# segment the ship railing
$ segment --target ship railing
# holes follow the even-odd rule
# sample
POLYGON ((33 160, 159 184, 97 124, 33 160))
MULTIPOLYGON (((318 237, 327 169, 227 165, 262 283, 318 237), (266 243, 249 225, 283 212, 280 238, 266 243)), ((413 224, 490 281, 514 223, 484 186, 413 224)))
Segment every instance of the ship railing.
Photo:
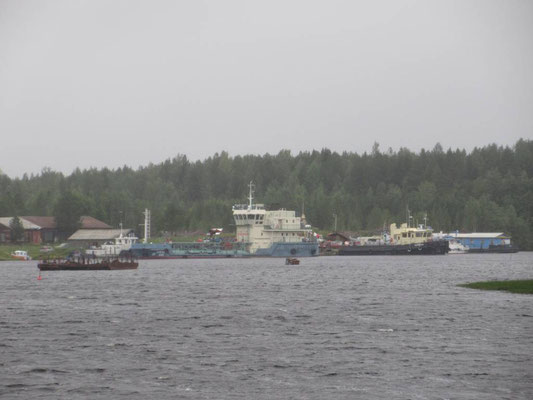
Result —
POLYGON ((250 207, 248 204, 237 204, 232 206, 232 210, 263 210, 265 209, 264 204, 255 204, 250 207))

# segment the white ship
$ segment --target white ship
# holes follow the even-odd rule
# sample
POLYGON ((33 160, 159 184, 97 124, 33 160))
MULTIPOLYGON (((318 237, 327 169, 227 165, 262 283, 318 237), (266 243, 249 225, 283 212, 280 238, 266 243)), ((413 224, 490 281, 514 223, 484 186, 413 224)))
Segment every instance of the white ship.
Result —
POLYGON ((266 210, 263 204, 253 204, 254 184, 250 181, 248 204, 233 205, 233 215, 236 226, 236 238, 237 242, 245 243, 247 251, 252 255, 271 257, 301 257, 318 256, 319 252, 318 244, 313 235, 311 226, 306 224, 305 216, 297 217, 295 212, 283 209, 272 211, 266 210))
POLYGON ((451 239, 450 241, 449 239, 449 254, 464 254, 469 252, 469 246, 464 245, 459 241, 455 239, 451 239))
POLYGON ((122 224, 120 224, 121 231, 119 236, 114 239, 114 241, 109 241, 97 247, 93 246, 84 251, 86 255, 93 256, 97 258, 105 258, 111 256, 119 256, 122 251, 129 251, 133 244, 137 243, 138 238, 132 233, 128 235, 124 235, 122 229, 122 224))

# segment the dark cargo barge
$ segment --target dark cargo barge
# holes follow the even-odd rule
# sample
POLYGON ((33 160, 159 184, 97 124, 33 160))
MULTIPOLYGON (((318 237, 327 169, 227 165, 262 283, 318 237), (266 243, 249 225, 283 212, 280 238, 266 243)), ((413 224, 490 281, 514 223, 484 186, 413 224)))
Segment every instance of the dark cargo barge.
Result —
POLYGON ((98 260, 81 258, 77 260, 67 259, 57 259, 43 260, 37 264, 40 271, 82 271, 105 270, 122 270, 137 269, 139 264, 132 259, 110 259, 98 260))
POLYGON ((519 248, 513 245, 491 245, 487 248, 470 248, 467 253, 515 253, 519 252, 519 248))
POLYGON ((415 244, 393 245, 347 245, 341 246, 338 250, 338 255, 352 256, 359 255, 363 256, 374 255, 442 255, 447 254, 449 250, 448 241, 444 240, 440 241, 433 241, 415 244))

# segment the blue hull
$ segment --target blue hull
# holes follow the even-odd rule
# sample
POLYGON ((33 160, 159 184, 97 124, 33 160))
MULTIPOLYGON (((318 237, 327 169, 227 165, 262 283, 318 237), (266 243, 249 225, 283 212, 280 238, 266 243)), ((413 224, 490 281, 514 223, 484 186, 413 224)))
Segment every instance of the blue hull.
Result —
POLYGON ((265 257, 313 257, 319 255, 319 248, 318 243, 314 242, 303 242, 293 243, 280 242, 274 243, 271 247, 264 249, 258 249, 252 256, 265 257))
POLYGON ((128 252, 132 256, 139 259, 167 259, 190 258, 225 258, 248 257, 249 253, 237 246, 233 246, 229 247, 219 243, 210 242, 200 243, 175 243, 171 244, 167 243, 145 244, 139 243, 133 245, 128 252))
POLYGON ((148 244, 137 243, 132 246, 128 253, 136 258, 143 259, 161 259, 184 258, 227 258, 248 257, 252 256, 261 257, 311 257, 319 255, 319 250, 318 243, 314 242, 304 242, 292 243, 280 242, 272 244, 269 248, 263 249, 258 249, 255 254, 251 254, 244 249, 244 243, 237 244, 233 243, 230 249, 221 244, 210 242, 204 243, 178 243, 170 244, 166 243, 148 244))

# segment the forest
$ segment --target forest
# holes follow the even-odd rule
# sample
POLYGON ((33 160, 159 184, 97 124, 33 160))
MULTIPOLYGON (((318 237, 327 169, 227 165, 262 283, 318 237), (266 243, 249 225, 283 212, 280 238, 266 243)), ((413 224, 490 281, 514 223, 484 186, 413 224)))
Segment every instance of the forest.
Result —
POLYGON ((45 167, 39 174, 14 179, 0 173, 0 216, 55 216, 58 225, 72 232, 80 215, 90 215, 116 227, 122 221, 125 227, 134 229, 142 236, 143 210, 148 207, 152 214, 152 231, 163 235, 178 232, 206 230, 212 227, 221 227, 230 232, 234 231, 231 208, 234 203, 247 203, 248 182, 254 181, 256 202, 263 203, 269 208, 283 208, 304 211, 308 222, 322 232, 332 231, 336 220, 338 231, 365 233, 379 231, 393 222, 405 222, 407 207, 420 224, 427 213, 429 223, 435 231, 488 232, 503 232, 512 235, 514 243, 524 250, 533 250, 533 141, 521 139, 512 146, 503 147, 492 144, 468 152, 462 149, 444 149, 437 143, 432 150, 411 151, 406 148, 382 151, 377 142, 370 153, 321 151, 301 152, 296 155, 285 149, 276 154, 231 156, 226 152, 217 153, 203 161, 191 161, 183 153, 158 164, 152 164, 135 169, 129 167, 76 170, 68 176, 45 167))

